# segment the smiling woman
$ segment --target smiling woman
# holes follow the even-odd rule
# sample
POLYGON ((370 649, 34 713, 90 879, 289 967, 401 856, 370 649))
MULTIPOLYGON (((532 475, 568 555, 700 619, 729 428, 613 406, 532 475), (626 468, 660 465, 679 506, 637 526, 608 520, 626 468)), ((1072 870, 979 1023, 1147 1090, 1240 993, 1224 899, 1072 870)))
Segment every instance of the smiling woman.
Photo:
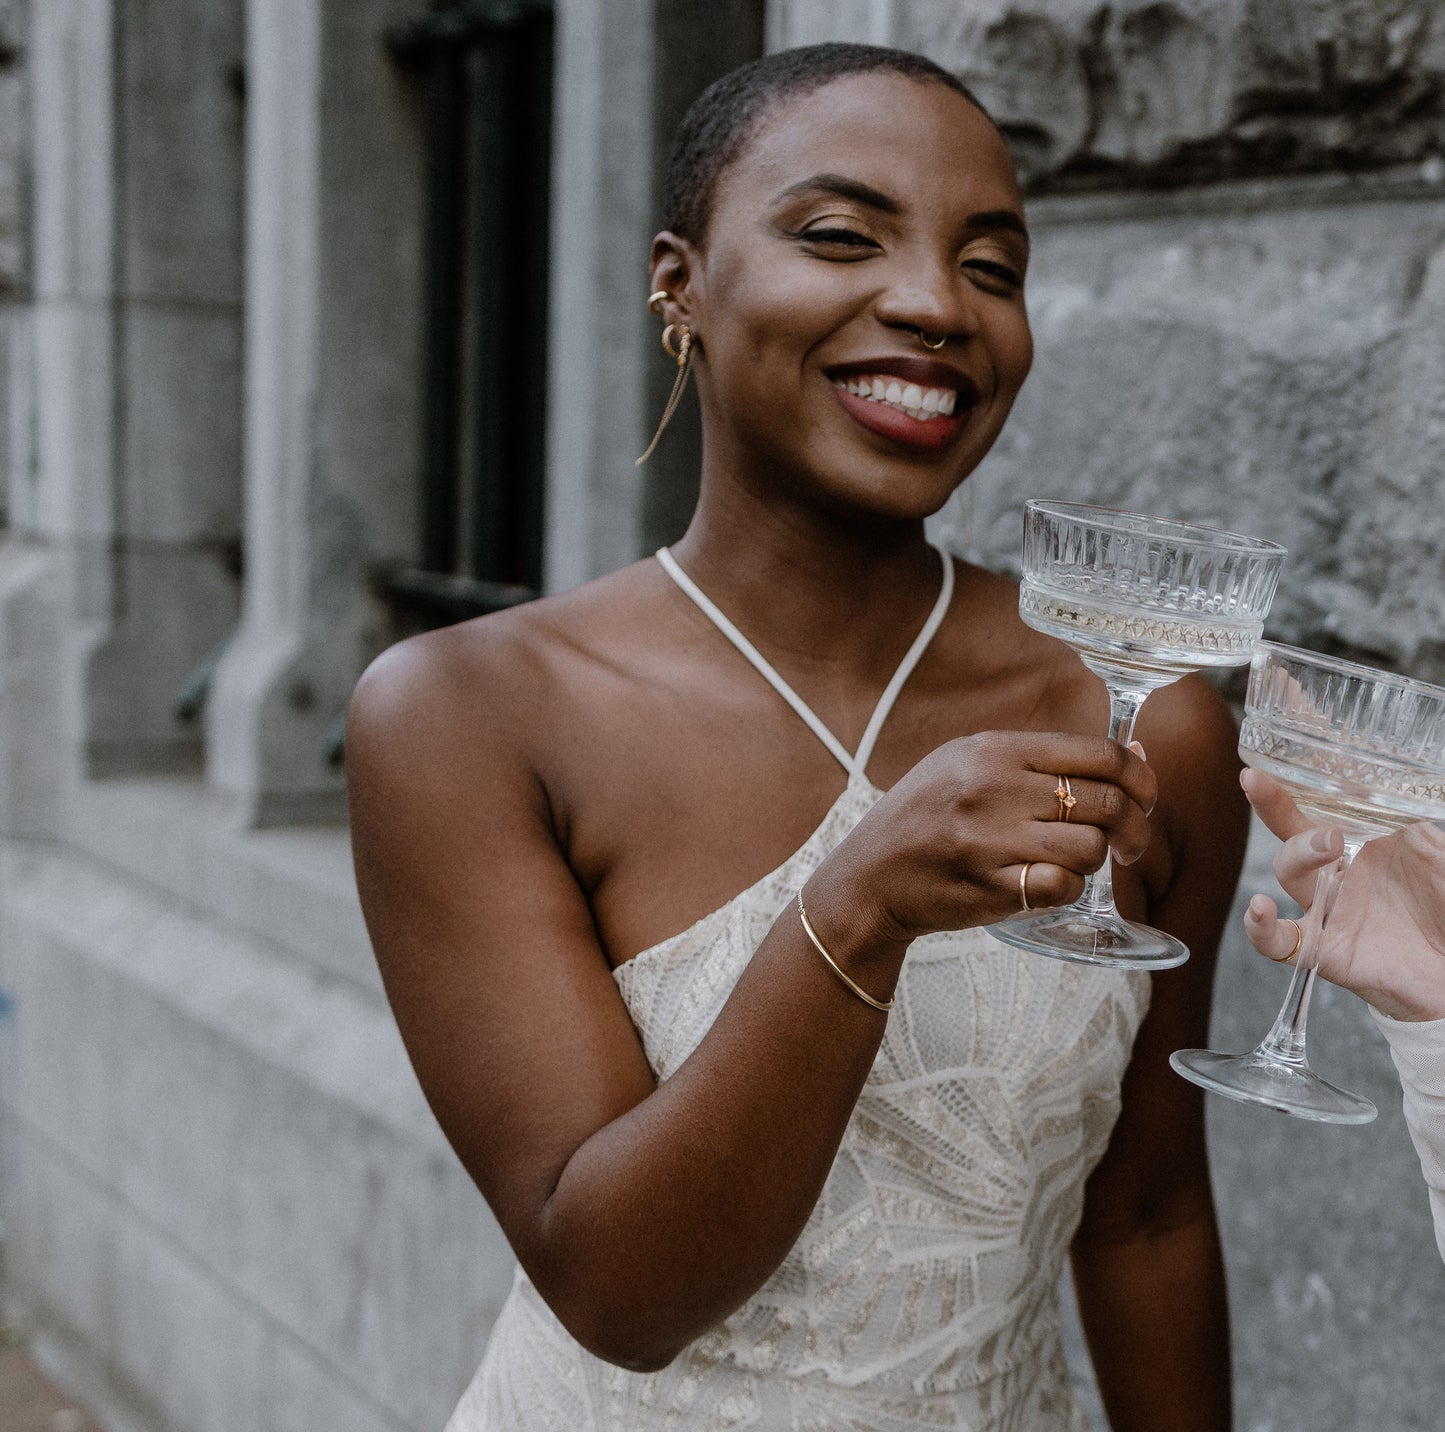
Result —
POLYGON ((451 1432, 511 1429, 1083 1429, 1061 1356, 1056 1287, 1066 1253, 1114 1432, 1220 1432, 1229 1425, 1227 1328, 1198 1092, 1168 1072, 1167 1052, 1205 1036, 1212 960, 1242 852, 1244 822, 1230 718, 1206 685, 1186 680, 1153 698, 1138 727, 1151 759, 1103 739, 1107 697, 1067 648, 1022 626, 1012 583, 931 549, 922 526, 990 450, 1030 367, 1026 225, 1009 155, 988 117, 954 79, 917 56, 837 44, 773 55, 717 82, 685 118, 671 172, 667 228, 653 240, 650 290, 671 342, 687 341, 704 424, 700 502, 676 548, 572 592, 406 642, 379 659, 358 688, 347 730, 357 876, 377 956, 403 1037, 438 1119, 510 1238, 521 1268, 451 1432), (1120 907, 1186 940, 1190 964, 1152 977, 1039 959, 998 944, 983 928, 1017 908, 1071 901, 1113 848, 1120 907))

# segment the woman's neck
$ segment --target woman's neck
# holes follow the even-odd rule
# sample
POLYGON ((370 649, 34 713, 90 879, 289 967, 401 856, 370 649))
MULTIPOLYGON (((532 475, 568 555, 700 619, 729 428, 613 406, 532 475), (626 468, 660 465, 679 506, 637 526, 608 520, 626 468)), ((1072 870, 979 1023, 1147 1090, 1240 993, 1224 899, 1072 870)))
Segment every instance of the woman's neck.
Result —
POLYGON ((705 484, 691 524, 672 550, 688 572, 750 637, 776 650, 795 652, 826 664, 847 666, 861 679, 886 678, 898 657, 900 640, 906 646, 925 619, 939 591, 939 558, 926 540, 922 521, 902 522, 854 516, 845 519, 786 499, 765 500, 735 485, 705 484))

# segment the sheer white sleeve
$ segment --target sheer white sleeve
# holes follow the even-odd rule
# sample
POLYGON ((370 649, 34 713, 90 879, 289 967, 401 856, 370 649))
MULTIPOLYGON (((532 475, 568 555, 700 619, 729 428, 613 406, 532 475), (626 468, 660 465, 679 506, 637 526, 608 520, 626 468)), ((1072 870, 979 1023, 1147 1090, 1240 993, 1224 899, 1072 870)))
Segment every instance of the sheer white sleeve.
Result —
POLYGON ((1410 1022, 1393 1020, 1372 1009, 1375 1020, 1387 1039, 1404 1089, 1403 1107, 1410 1134, 1419 1155, 1429 1194, 1437 1243, 1445 1260, 1445 1020, 1410 1022))

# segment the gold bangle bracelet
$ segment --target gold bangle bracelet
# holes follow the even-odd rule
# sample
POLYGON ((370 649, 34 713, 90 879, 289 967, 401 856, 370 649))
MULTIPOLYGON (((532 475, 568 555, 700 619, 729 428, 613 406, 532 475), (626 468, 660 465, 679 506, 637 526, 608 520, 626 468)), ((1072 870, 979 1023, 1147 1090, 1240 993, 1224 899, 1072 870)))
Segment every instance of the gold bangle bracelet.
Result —
POLYGON ((797 906, 803 927, 809 939, 837 978, 857 997, 873 1009, 886 1013, 894 1007, 895 997, 891 997, 886 1001, 880 1001, 863 989, 839 966, 826 949, 811 925, 804 906, 801 887, 797 895, 797 906))

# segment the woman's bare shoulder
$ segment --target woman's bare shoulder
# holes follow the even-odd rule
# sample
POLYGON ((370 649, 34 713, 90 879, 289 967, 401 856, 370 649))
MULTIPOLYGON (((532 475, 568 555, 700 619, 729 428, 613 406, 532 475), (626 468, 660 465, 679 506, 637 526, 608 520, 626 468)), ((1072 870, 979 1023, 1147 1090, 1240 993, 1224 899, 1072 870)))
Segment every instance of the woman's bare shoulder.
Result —
POLYGON ((1193 673, 1152 693, 1142 709, 1136 726, 1137 738, 1149 748, 1151 759, 1156 755, 1192 772, 1201 780, 1211 780, 1221 767, 1230 770, 1232 783, 1239 764, 1236 752, 1238 728, 1227 701, 1202 673, 1193 673))
POLYGON ((536 720, 585 687, 589 671, 616 665, 635 641, 655 589, 643 562, 562 593, 406 639, 383 651, 364 672, 354 692, 348 716, 348 731, 394 732, 432 741, 454 735, 467 741, 534 729, 536 720))
POLYGON ((1021 727, 1056 730, 1101 729, 1099 722, 1107 720, 1107 700, 1102 687, 1069 646, 1028 626, 1018 614, 1019 583, 1014 577, 958 559, 956 601, 967 646, 959 656, 979 681, 993 681, 1015 693, 1021 727))
POLYGON ((1077 659, 1066 645, 1027 626, 1019 615, 1019 581, 1012 576, 956 558, 957 584, 955 602, 969 626, 988 647, 991 654, 1008 662, 1045 666, 1056 673, 1071 673, 1078 665, 1077 659))

